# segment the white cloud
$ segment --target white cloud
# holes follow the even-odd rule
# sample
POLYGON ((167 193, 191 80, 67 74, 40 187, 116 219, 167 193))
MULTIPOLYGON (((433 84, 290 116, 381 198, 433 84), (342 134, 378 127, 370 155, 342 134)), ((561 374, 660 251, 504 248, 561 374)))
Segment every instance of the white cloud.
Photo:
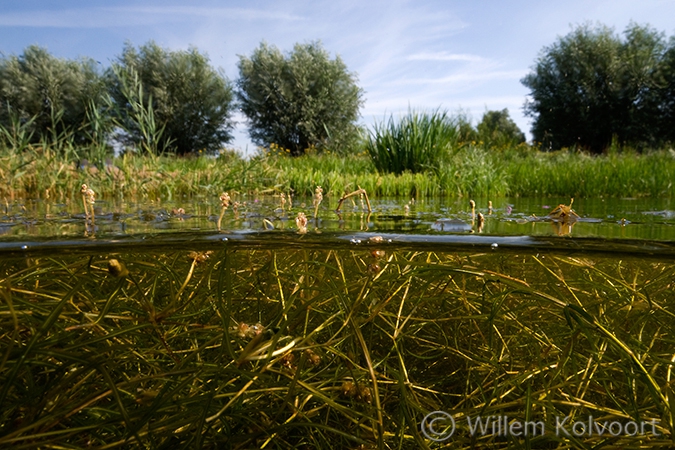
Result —
POLYGON ((303 20, 307 18, 301 15, 289 14, 283 11, 272 8, 268 9, 235 8, 219 7, 177 6, 147 7, 136 6, 127 7, 105 8, 105 10, 117 12, 125 14, 146 14, 152 16, 171 16, 184 18, 189 17, 199 17, 224 20, 241 20, 252 21, 256 20, 293 21, 303 20))
POLYGON ((452 54, 444 51, 432 53, 433 52, 426 52, 418 53, 408 56, 407 60, 422 61, 454 61, 477 62, 481 62, 485 59, 477 55, 465 54, 452 54))
POLYGON ((469 70, 467 71, 460 71, 446 76, 438 77, 424 77, 395 80, 387 84, 391 86, 418 85, 429 85, 438 84, 451 86, 452 85, 463 85, 467 87, 471 84, 493 80, 508 80, 512 79, 517 80, 521 79, 527 72, 523 70, 509 70, 483 71, 469 70))
POLYGON ((144 26, 172 22, 183 22, 189 19, 201 18, 216 19, 223 21, 232 20, 241 20, 249 22, 258 21, 294 21, 305 20, 303 16, 291 14, 274 9, 222 8, 190 7, 146 7, 131 6, 127 7, 103 7, 60 9, 45 9, 0 13, 0 26, 13 27, 56 28, 98 28, 144 26))

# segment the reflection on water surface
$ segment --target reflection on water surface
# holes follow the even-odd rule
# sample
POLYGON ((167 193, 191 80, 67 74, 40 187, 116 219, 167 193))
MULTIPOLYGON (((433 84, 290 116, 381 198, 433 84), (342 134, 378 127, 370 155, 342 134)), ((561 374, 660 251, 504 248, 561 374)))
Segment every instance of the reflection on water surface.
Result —
MULTIPOLYGON (((292 203, 275 196, 238 196, 222 216, 221 230, 227 232, 297 230, 295 218, 300 211, 309 219, 308 228, 317 231, 359 231, 441 235, 470 233, 495 236, 564 236, 626 239, 675 240, 675 213, 670 199, 576 199, 572 208, 580 216, 571 222, 549 218, 558 204, 569 204, 569 199, 497 199, 491 201, 492 208, 488 208, 488 201, 477 201, 474 215, 466 199, 404 201, 371 199, 373 213, 366 213, 359 201, 345 201, 339 214, 335 210, 337 199, 326 198, 320 206, 318 220, 314 218, 312 199, 294 199, 292 203)), ((7 240, 35 237, 58 237, 91 236, 106 238, 144 234, 216 231, 221 209, 218 199, 178 202, 148 202, 141 204, 95 201, 95 226, 88 226, 81 202, 58 204, 38 202, 7 204, 0 215, 0 239, 7 240)))

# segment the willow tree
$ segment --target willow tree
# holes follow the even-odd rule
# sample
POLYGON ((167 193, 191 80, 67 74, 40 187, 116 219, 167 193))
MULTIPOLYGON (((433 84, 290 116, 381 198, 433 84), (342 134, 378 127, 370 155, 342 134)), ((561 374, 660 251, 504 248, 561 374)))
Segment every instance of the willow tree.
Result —
POLYGON ((525 135, 511 118, 507 108, 499 111, 493 110, 485 112, 480 123, 477 126, 478 138, 483 141, 486 147, 503 148, 520 144, 526 141, 525 135))
POLYGON ((181 155, 199 151, 214 152, 232 139, 231 131, 234 125, 230 118, 234 106, 232 86, 223 73, 211 67, 207 56, 200 53, 194 48, 184 51, 171 51, 160 47, 153 41, 137 49, 128 44, 109 72, 111 94, 118 108, 118 120, 132 142, 158 152, 173 152, 181 155))
POLYGON ((263 42, 250 57, 240 56, 238 87, 237 95, 243 112, 248 120, 250 138, 258 145, 265 147, 274 144, 289 150, 295 156, 303 154, 307 149, 314 147, 320 150, 327 148, 336 151, 342 151, 350 147, 358 136, 358 128, 356 123, 363 100, 363 91, 357 85, 356 75, 348 71, 346 65, 338 55, 333 60, 318 42, 295 45, 293 51, 285 55, 277 48, 263 42))
POLYGON ((104 119, 101 114, 105 104, 106 94, 105 84, 97 64, 94 60, 87 58, 71 60, 54 57, 46 49, 36 46, 28 46, 20 56, 13 55, 0 59, 0 125, 11 134, 19 128, 34 142, 40 141, 53 144, 74 143, 88 143, 93 139, 104 139, 100 132, 95 138, 94 131, 99 131, 104 119))
POLYGON ((636 145, 656 145, 664 138, 658 119, 666 99, 662 98, 665 42, 663 35, 648 27, 632 24, 626 29, 623 40, 609 27, 582 25, 544 49, 538 58, 532 72, 522 79, 522 83, 531 90, 530 98, 525 106, 525 112, 535 120, 532 131, 534 140, 543 143, 546 148, 582 147, 597 153, 608 147, 613 140, 636 145))

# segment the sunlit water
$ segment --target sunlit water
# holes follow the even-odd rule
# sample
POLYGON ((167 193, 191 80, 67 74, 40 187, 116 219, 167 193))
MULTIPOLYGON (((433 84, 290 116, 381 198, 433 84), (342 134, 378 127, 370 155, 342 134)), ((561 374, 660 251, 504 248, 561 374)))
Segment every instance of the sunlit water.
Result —
POLYGON ((323 246, 357 245, 375 235, 383 235, 390 246, 413 248, 464 248, 469 251, 488 249, 492 251, 557 249, 568 251, 648 253, 668 257, 672 250, 670 242, 675 241, 675 208, 671 199, 575 199, 572 208, 580 217, 572 223, 563 223, 548 217, 558 204, 569 204, 570 199, 494 199, 490 210, 488 200, 477 200, 473 216, 468 199, 424 200, 411 201, 371 199, 373 212, 368 213, 359 199, 345 201, 340 212, 336 212, 337 199, 327 197, 321 204, 316 219, 311 198, 295 199, 291 205, 282 205, 278 196, 239 196, 231 200, 239 202, 239 206, 230 205, 223 215, 219 230, 217 223, 222 210, 217 199, 199 199, 181 202, 147 201, 143 203, 96 201, 94 225, 86 219, 82 202, 52 203, 31 201, 4 205, 0 218, 0 249, 7 251, 34 250, 70 247, 74 248, 131 245, 192 247, 196 245, 207 246, 228 241, 234 245, 279 246, 292 245, 323 246), (299 234, 295 219, 300 211, 309 217, 307 234, 299 234), (478 213, 484 217, 482 225, 478 213))

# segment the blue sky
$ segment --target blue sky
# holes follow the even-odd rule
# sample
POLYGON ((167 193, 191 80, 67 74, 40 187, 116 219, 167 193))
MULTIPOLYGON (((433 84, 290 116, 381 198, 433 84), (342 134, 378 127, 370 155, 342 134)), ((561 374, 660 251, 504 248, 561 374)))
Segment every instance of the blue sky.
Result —
MULTIPOLYGON (((411 108, 432 110, 440 107, 454 113, 461 109, 477 123, 485 111, 507 109, 523 131, 529 132, 530 122, 521 111, 528 91, 519 80, 529 72, 541 50, 578 25, 587 22, 602 23, 622 32, 629 23, 648 24, 669 36, 675 35, 675 0, 628 0, 506 1, 358 0, 204 1, 135 1, 125 0, 87 1, 3 0, 0 12, 0 50, 4 55, 21 54, 27 46, 35 44, 45 47, 55 56, 67 58, 92 57, 106 67, 121 53, 126 41, 138 46, 153 40, 163 47, 176 50, 193 46, 209 56, 213 66, 222 68, 230 81, 237 78, 238 55, 248 56, 264 40, 285 52, 291 50, 295 43, 319 40, 331 55, 339 54, 349 69, 357 74, 360 86, 366 91, 361 122, 367 125, 393 114, 397 117, 411 108)), ((237 125, 233 147, 251 152, 255 149, 247 136, 244 117, 236 115, 237 125)))

